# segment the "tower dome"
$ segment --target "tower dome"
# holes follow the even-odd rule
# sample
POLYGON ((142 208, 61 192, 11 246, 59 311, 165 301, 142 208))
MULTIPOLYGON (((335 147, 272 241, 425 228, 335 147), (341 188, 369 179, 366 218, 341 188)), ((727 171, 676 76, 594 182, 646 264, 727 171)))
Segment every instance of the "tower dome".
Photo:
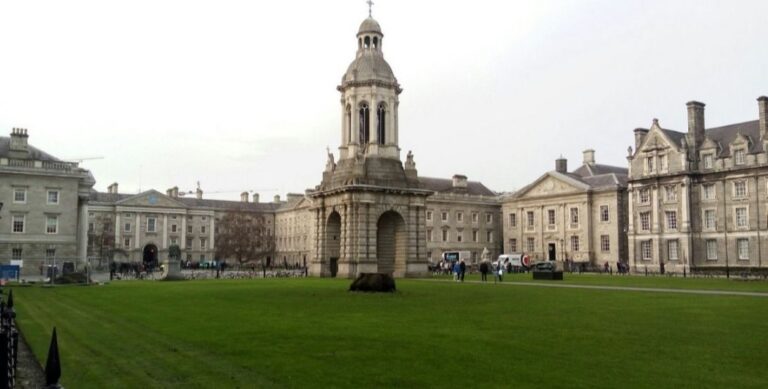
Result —
POLYGON ((361 24, 358 33, 358 35, 366 33, 377 33, 383 36, 380 25, 376 20, 369 16, 369 17, 364 20, 361 24))
POLYGON ((357 34, 358 46, 356 57, 349 66, 342 79, 341 87, 345 87, 350 83, 355 83, 375 81, 382 82, 397 88, 397 81, 390 66, 383 57, 382 46, 384 36, 379 23, 370 16, 361 23, 357 34))

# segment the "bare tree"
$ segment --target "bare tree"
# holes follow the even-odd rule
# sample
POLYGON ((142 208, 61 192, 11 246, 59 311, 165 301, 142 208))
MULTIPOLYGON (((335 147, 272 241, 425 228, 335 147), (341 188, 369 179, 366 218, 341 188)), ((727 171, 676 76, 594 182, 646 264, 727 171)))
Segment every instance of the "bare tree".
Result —
POLYGON ((263 215, 237 211, 228 213, 219 221, 216 242, 216 253, 219 258, 236 260, 240 264, 261 260, 265 257, 272 255, 275 249, 275 238, 266 225, 266 221, 263 215))
POLYGON ((116 247, 114 227, 111 217, 104 215, 97 215, 94 219, 92 226, 89 226, 88 237, 88 255, 92 257, 98 257, 99 262, 97 266, 100 268, 104 265, 103 261, 110 259, 116 247))

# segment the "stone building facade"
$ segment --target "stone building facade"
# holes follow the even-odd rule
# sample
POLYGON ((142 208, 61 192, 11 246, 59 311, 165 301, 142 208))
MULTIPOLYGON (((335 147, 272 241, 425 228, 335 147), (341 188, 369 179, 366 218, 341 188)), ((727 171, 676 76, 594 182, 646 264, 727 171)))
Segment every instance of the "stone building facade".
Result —
POLYGON ((503 223, 505 251, 510 253, 515 252, 528 254, 532 261, 570 261, 600 266, 609 263, 614 269, 617 262, 627 263, 627 242, 624 228, 627 218, 627 168, 596 164, 593 150, 586 150, 584 154, 583 164, 572 172, 568 172, 566 159, 561 158, 556 161, 556 169, 546 173, 529 185, 510 195, 503 197, 501 208, 505 219, 503 223))
POLYGON ((703 103, 692 101, 687 103, 688 131, 684 133, 662 128, 656 118, 649 129, 635 129, 635 151, 629 150, 628 162, 630 166, 629 197, 630 216, 628 231, 631 262, 636 271, 674 271, 744 269, 765 269, 768 258, 768 156, 768 97, 758 97, 758 120, 711 128, 705 128, 703 103))
POLYGON ((28 130, 15 128, 9 137, 0 137, 0 257, 3 263, 22 263, 22 274, 38 273, 42 263, 82 262, 86 256, 85 238, 89 194, 95 182, 90 172, 79 167, 77 163, 65 162, 28 144, 28 130))
POLYGON ((217 223, 229 212, 244 212, 263 219, 269 234, 274 234, 275 212, 283 203, 260 203, 256 194, 250 203, 247 191, 241 195, 241 201, 231 201, 203 199, 203 191, 198 188, 194 198, 180 196, 176 187, 170 189, 164 194, 152 189, 138 194, 119 193, 117 183, 111 185, 106 193, 92 191, 90 198, 90 206, 88 214, 88 252, 94 266, 105 265, 108 250, 114 249, 114 260, 121 262, 156 262, 167 259, 169 246, 178 245, 182 252, 182 260, 199 263, 216 260, 217 223))
POLYGON ((426 226, 427 258, 432 264, 440 261, 442 253, 448 251, 470 251, 472 264, 478 262, 486 248, 493 259, 502 253, 501 215, 498 195, 479 182, 469 181, 465 175, 454 175, 452 179, 420 177, 419 181, 423 188, 431 190, 435 193, 426 200, 426 226))

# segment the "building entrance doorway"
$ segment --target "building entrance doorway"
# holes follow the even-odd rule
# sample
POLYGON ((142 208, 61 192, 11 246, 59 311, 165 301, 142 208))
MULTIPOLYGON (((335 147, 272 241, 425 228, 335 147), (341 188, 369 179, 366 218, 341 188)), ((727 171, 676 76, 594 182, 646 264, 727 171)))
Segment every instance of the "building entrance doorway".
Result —
POLYGON ((377 223, 377 265, 379 273, 388 273, 398 277, 404 276, 406 271, 406 243, 405 223, 401 215, 393 211, 389 211, 382 214, 377 223))
POLYGON ((338 270, 338 262, 340 255, 340 250, 341 218, 339 212, 332 212, 327 221, 326 228, 325 244, 327 249, 326 256, 328 261, 330 276, 332 277, 336 277, 338 270))
POLYGON ((555 261, 556 259, 556 244, 554 243, 549 243, 548 246, 548 260, 551 261, 555 261))
POLYGON ((151 269, 155 268, 158 264, 158 251, 157 247, 153 244, 147 244, 143 250, 143 263, 147 268, 151 269))

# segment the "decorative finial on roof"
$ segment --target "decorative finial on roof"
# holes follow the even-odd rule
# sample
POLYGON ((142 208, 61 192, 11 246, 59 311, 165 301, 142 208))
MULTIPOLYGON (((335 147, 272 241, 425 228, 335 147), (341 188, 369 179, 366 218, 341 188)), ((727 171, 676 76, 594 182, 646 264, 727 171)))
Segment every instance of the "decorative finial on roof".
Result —
POLYGON ((653 119, 653 124, 658 125, 658 121, 660 121, 656 118, 653 119))
POLYGON ((374 4, 375 3, 371 0, 367 0, 366 3, 368 4, 369 8, 369 17, 372 17, 372 7, 374 4))

